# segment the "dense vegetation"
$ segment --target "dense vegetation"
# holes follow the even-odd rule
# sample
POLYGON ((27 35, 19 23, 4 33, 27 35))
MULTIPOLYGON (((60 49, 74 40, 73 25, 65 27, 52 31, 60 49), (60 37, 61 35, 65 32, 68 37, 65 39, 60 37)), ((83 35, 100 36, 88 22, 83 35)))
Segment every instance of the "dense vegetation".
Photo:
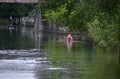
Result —
POLYGON ((5 3, 0 3, 0 20, 3 21, 5 20, 5 24, 7 19, 8 20, 9 20, 11 16, 13 18, 13 22, 14 21, 17 19, 15 18, 20 19, 20 17, 26 16, 30 14, 28 13, 33 10, 32 9, 35 7, 35 4, 19 4, 15 3, 17 4, 13 3, 7 3, 9 4, 5 3))
POLYGON ((12 4, 8 3, 10 4, 2 3, 0 5, 0 10, 1 8, 0 13, 0 17, 7 18, 11 17, 10 16, 14 17, 18 17, 27 16, 30 11, 34 8, 34 6, 33 8, 34 4, 14 4, 10 3, 12 4))
POLYGON ((99 46, 106 47, 110 47, 114 48, 114 47, 119 49, 120 45, 120 32, 119 34, 120 26, 120 0, 40 0, 39 5, 38 5, 41 9, 44 16, 49 22, 53 22, 60 25, 66 26, 70 27, 68 28, 75 33, 87 33, 97 42, 99 46))

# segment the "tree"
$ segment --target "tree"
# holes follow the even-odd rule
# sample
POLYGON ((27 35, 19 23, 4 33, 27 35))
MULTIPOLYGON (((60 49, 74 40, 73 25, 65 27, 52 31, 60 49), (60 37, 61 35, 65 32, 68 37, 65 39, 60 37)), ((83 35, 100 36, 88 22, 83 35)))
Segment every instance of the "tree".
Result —
POLYGON ((119 48, 120 44, 120 38, 119 34, 120 26, 119 20, 120 22, 120 0, 66 0, 62 1, 54 0, 41 0, 39 4, 41 7, 42 13, 48 21, 55 21, 56 23, 60 23, 60 21, 63 25, 63 23, 67 24, 67 25, 71 31, 77 32, 77 31, 81 33, 87 33, 93 37, 93 39, 97 42, 99 46, 106 47, 112 47, 119 48))
MULTIPOLYGON (((15 3, 17 4, 13 3, 7 3, 9 4, 5 3, 1 3, 0 6, 1 10, 0 11, 0 18, 5 19, 6 19, 8 23, 9 23, 8 19, 9 21, 11 16, 12 18, 12 22, 15 23, 16 23, 16 19, 18 19, 20 23, 20 17, 27 16, 28 16, 30 11, 32 11, 32 9, 33 9, 35 4, 21 4, 15 3)), ((5 21, 5 23, 6 23, 6 22, 5 21)))
POLYGON ((32 11, 33 7, 34 9, 34 4, 19 4, 15 3, 17 4, 14 4, 10 3, 12 4, 8 3, 10 4, 1 3, 0 6, 1 10, 0 11, 0 17, 6 18, 4 17, 9 18, 10 16, 15 17, 20 17, 28 15, 29 12, 32 11))

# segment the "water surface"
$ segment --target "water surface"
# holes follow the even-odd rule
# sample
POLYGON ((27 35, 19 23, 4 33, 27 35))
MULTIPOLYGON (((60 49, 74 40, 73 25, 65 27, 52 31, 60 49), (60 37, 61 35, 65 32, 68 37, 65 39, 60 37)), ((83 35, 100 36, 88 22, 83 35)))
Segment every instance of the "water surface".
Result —
POLYGON ((66 35, 46 34, 40 33, 42 32, 36 33, 35 33, 33 28, 27 27, 22 27, 19 29, 10 30, 8 29, 1 29, 0 32, 0 79, 120 79, 120 66, 119 62, 118 53, 114 51, 109 51, 109 52, 99 48, 97 48, 92 44, 87 42, 83 42, 79 40, 73 40, 73 41, 70 47, 67 47, 66 40, 62 38, 67 36, 66 35))

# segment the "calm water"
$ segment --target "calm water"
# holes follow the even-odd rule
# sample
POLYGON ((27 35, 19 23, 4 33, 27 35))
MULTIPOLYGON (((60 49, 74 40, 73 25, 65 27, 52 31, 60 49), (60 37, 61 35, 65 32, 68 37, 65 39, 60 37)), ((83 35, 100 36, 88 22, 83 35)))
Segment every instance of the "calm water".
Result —
POLYGON ((67 36, 65 35, 59 35, 51 34, 35 33, 33 29, 34 28, 22 27, 19 29, 16 28, 12 30, 8 29, 0 29, 0 79, 120 79, 120 66, 119 62, 118 53, 114 51, 112 51, 108 52, 99 48, 95 48, 92 44, 86 42, 82 42, 77 40, 74 40, 70 46, 71 47, 68 47, 65 39, 63 38, 67 36))

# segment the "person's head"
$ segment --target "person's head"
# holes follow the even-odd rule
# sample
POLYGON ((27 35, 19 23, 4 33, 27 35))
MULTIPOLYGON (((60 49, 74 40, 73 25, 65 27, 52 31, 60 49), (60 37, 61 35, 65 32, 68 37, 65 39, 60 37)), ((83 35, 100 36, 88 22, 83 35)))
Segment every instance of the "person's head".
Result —
POLYGON ((71 34, 68 34, 68 36, 71 36, 71 34))

